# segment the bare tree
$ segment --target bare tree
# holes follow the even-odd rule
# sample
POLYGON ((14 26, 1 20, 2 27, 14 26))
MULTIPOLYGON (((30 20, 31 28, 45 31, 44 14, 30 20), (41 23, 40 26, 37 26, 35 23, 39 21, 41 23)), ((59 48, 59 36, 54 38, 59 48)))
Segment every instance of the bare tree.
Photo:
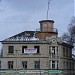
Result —
POLYGON ((62 40, 72 45, 74 45, 75 41, 75 17, 73 17, 70 24, 68 26, 68 32, 67 32, 62 35, 62 40))

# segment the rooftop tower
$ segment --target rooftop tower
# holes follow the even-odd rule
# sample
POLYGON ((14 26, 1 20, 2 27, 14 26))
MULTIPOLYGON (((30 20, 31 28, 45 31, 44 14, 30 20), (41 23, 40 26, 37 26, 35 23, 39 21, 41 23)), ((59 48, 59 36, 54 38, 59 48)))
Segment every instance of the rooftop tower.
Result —
POLYGON ((49 36, 56 35, 57 37, 58 33, 58 31, 55 27, 54 29, 54 21, 52 20, 43 20, 39 21, 40 25, 40 29, 39 30, 36 34, 36 37, 40 39, 46 39, 46 37, 51 37, 49 36))

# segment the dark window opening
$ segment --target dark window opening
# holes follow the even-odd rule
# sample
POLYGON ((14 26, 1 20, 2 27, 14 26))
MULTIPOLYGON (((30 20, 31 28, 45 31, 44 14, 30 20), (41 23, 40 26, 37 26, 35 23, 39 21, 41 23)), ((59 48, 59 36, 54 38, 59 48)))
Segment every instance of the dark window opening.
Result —
POLYGON ((40 50, 39 52, 40 48, 39 46, 34 46, 35 49, 37 49, 37 53, 40 53, 40 50))
POLYGON ((0 62, 0 70, 1 68, 1 60, 0 62))
POLYGON ((68 57, 68 48, 66 48, 66 57, 68 57))
POLYGON ((35 69, 40 69, 40 61, 34 61, 35 65, 35 69))
POLYGON ((52 69, 55 69, 55 61, 52 61, 52 69))
POLYGON ((63 55, 65 58, 65 47, 63 47, 63 55))
POLYGON ((13 61, 8 61, 8 69, 13 69, 13 61))
POLYGON ((8 46, 8 53, 14 53, 14 46, 8 46))
POLYGON ((26 47, 28 46, 22 46, 22 53, 24 53, 24 49, 28 48, 26 47))
POLYGON ((70 70, 71 68, 71 61, 70 63, 70 70))
POLYGON ((27 69, 27 61, 22 61, 22 63, 23 69, 27 69))

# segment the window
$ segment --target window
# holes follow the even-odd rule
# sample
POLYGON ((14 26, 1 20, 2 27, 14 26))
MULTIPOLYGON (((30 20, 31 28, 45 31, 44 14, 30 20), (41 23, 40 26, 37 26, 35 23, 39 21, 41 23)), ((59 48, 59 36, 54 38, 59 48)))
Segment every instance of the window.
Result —
POLYGON ((35 46, 33 47, 37 49, 37 53, 41 53, 40 52, 39 50, 40 50, 39 46, 35 46))
POLYGON ((26 47, 28 46, 22 46, 22 53, 24 53, 24 49, 28 48, 26 47))
POLYGON ((0 70, 1 68, 1 60, 0 62, 0 70))
POLYGON ((72 57, 72 51, 73 50, 69 49, 69 55, 71 59, 72 57))
POLYGON ((23 69, 27 69, 27 61, 22 61, 22 63, 23 69))
POLYGON ((63 55, 65 58, 65 47, 63 47, 63 55))
POLYGON ((40 61, 34 61, 35 67, 35 69, 40 69, 40 61))
POLYGON ((70 70, 71 68, 71 61, 70 63, 70 70))
POLYGON ((59 64, 57 60, 57 69, 59 69, 59 65, 58 67, 59 64))
POLYGON ((13 61, 8 61, 8 69, 13 69, 13 61))
POLYGON ((52 54, 57 54, 58 56, 58 47, 54 46, 50 47, 52 46, 49 46, 49 54, 54 53, 52 54))
POLYGON ((66 62, 66 67, 68 70, 68 62, 66 62))
POLYGON ((52 61, 52 69, 55 69, 55 61, 52 61))
POLYGON ((63 64, 65 70, 65 61, 63 61, 63 64))
POLYGON ((66 48, 66 57, 68 57, 68 48, 66 48))
POLYGON ((58 51, 58 46, 57 49, 57 56, 59 54, 58 51))
POLYGON ((49 53, 52 59, 53 58, 57 58, 59 53, 58 46, 49 46, 49 53))
POLYGON ((55 58, 55 47, 53 47, 55 46, 51 47, 51 57, 54 58, 55 58))
POLYGON ((14 46, 8 46, 8 53, 14 53, 14 46))
POLYGON ((52 50, 52 54, 55 55, 55 47, 53 45, 52 50))
POLYGON ((50 60, 50 64, 52 65, 50 65, 51 69, 58 69, 59 67, 59 62, 57 61, 52 60, 51 62, 50 60))

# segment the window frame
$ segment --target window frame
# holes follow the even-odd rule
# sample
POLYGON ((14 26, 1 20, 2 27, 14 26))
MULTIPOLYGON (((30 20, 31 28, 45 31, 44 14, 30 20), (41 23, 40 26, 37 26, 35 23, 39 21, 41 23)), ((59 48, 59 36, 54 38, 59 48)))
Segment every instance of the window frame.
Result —
POLYGON ((22 65, 23 69, 27 69, 27 61, 22 61, 22 65))
POLYGON ((49 53, 51 58, 53 58, 58 57, 59 51, 59 47, 57 46, 49 46, 49 53))
POLYGON ((36 46, 35 44, 34 48, 37 49, 37 54, 41 53, 40 52, 40 46, 36 46))
POLYGON ((1 68, 1 60, 0 62, 0 70, 1 68))
POLYGON ((34 68, 36 69, 40 69, 40 61, 34 61, 34 68))
POLYGON ((8 69, 13 69, 13 63, 15 62, 11 61, 8 61, 8 69))
POLYGON ((63 49, 63 56, 65 57, 66 56, 65 51, 66 53, 65 49, 66 50, 64 46, 63 49))
POLYGON ((55 69, 55 60, 53 64, 53 60, 52 62, 52 69, 55 69))
POLYGON ((50 60, 50 66, 49 64, 50 68, 51 69, 59 69, 59 61, 57 60, 50 60))
POLYGON ((24 52, 24 49, 27 49, 27 46, 22 46, 22 54, 26 54, 24 52))
POLYGON ((8 46, 8 52, 9 54, 13 54, 14 52, 14 46, 8 46))

